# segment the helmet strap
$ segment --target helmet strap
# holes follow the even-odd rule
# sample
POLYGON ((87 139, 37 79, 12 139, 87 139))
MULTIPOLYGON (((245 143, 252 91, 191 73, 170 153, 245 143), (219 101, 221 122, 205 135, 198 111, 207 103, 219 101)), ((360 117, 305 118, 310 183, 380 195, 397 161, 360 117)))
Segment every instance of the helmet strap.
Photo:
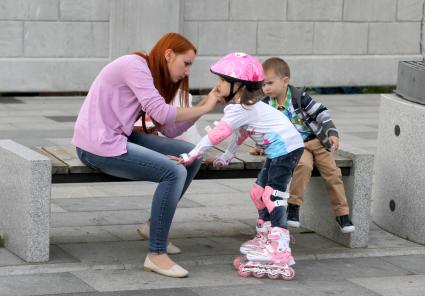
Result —
POLYGON ((236 91, 234 91, 234 86, 235 82, 231 81, 233 82, 229 82, 230 84, 230 91, 228 96, 226 97, 225 98, 226 102, 228 102, 233 99, 233 98, 236 94, 244 85, 242 83, 236 91))

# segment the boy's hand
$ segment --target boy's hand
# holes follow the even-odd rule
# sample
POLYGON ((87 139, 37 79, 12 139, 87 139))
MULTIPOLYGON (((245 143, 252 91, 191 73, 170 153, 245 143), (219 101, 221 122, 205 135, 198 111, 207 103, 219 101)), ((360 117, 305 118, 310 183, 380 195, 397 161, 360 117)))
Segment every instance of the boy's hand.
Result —
POLYGON ((335 152, 339 150, 340 144, 339 138, 335 136, 330 136, 329 139, 329 141, 332 145, 331 151, 334 151, 335 152))
POLYGON ((248 153, 255 156, 263 156, 264 154, 264 149, 260 148, 254 148, 248 153))

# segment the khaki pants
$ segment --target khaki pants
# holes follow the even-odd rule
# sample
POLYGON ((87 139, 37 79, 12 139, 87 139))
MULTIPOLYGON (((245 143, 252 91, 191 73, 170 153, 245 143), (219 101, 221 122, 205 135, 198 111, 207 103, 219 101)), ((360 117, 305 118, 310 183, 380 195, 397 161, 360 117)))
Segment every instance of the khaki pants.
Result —
POLYGON ((318 139, 316 138, 305 143, 305 149, 299 162, 294 171, 290 187, 290 197, 288 200, 289 203, 301 206, 303 203, 303 197, 311 177, 312 168, 314 163, 325 182, 332 208, 336 216, 347 215, 349 214, 349 210, 342 179, 341 170, 337 167, 332 153, 325 149, 318 139))

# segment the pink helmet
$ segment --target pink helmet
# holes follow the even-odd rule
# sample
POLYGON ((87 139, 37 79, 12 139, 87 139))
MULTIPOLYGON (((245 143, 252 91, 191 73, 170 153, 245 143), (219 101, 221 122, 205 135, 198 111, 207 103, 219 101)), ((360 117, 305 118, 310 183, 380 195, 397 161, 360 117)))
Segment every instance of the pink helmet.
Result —
POLYGON ((239 52, 235 52, 227 55, 220 59, 218 62, 211 66, 210 70, 211 72, 220 76, 224 79, 229 82, 240 82, 246 85, 248 89, 256 90, 260 88, 264 79, 264 74, 262 66, 260 62, 254 57, 245 53, 239 52))

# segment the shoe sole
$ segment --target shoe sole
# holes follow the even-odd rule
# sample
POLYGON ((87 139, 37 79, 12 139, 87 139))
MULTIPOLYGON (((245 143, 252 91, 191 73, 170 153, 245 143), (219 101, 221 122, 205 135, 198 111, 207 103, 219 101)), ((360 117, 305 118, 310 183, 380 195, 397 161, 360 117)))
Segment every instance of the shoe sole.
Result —
POLYGON ((352 226, 342 227, 336 222, 338 229, 339 227, 340 232, 346 234, 351 233, 355 231, 355 226, 352 226))
POLYGON ((288 220, 288 222, 287 222, 289 227, 295 228, 299 228, 300 226, 300 222, 288 220))

